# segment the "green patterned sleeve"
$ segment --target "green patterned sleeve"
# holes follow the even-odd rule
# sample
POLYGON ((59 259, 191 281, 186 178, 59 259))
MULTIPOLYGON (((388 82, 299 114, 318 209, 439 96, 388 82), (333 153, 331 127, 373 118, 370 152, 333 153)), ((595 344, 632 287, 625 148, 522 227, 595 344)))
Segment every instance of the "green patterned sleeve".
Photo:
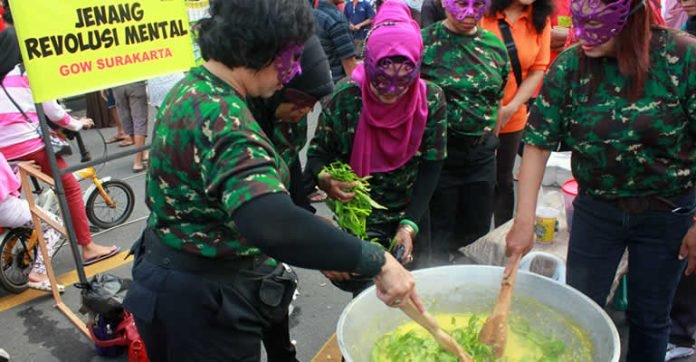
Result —
POLYGON ((287 192, 278 171, 278 157, 267 139, 262 136, 262 131, 245 106, 232 102, 218 102, 209 109, 209 116, 202 122, 197 135, 197 155, 200 159, 206 195, 211 198, 220 200, 227 213, 231 215, 246 202, 262 195, 279 192, 287 192))
POLYGON ((428 82, 428 104, 429 112, 425 131, 421 148, 424 160, 435 161, 444 160, 447 156, 447 117, 446 98, 441 88, 433 83, 428 82))
POLYGON ((578 64, 569 59, 575 53, 571 50, 567 50, 558 57, 548 71, 544 79, 543 86, 540 93, 531 109, 524 138, 526 144, 534 145, 544 149, 554 150, 563 138, 562 125, 566 124, 565 119, 567 116, 565 110, 569 108, 569 101, 568 94, 570 90, 567 76, 569 69, 574 64, 578 64))
POLYGON ((327 104, 323 105, 314 136, 310 142, 307 153, 307 169, 313 177, 316 177, 324 166, 336 160, 339 155, 339 146, 340 140, 334 128, 336 121, 336 117, 339 117, 341 112, 338 108, 337 96, 336 93, 327 104))

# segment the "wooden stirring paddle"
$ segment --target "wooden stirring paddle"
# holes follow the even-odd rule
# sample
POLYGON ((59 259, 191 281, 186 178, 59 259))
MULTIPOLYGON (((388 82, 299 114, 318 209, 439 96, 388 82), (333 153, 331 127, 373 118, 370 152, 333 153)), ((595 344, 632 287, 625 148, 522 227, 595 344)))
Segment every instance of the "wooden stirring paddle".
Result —
POLYGON ((509 274, 503 277, 500 292, 495 306, 492 313, 485 322, 479 334, 479 341, 491 347, 496 357, 501 358, 504 353, 507 340, 507 323, 512 297, 512 293, 521 258, 519 254, 508 261, 508 268, 511 268, 509 274))
POLYGON ((474 362, 473 358, 465 352, 463 348, 449 335, 440 328, 437 321, 428 313, 426 312, 421 313, 410 298, 409 298, 405 304, 400 307, 403 312, 418 324, 427 330, 443 348, 457 356, 460 362, 474 362))

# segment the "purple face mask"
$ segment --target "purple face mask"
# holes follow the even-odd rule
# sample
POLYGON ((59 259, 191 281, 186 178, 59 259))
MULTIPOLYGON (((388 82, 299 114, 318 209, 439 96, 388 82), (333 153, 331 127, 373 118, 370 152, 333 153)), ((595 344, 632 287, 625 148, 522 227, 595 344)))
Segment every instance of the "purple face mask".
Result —
POLYGON ((294 78, 297 74, 301 74, 301 65, 300 60, 304 49, 303 45, 294 44, 287 47, 277 55, 276 62, 275 62, 278 75, 278 81, 284 85, 294 78))
POLYGON ((597 46, 605 43, 618 34, 619 34, 626 24, 629 16, 644 4, 643 2, 631 10, 632 0, 618 0, 612 3, 605 4, 600 0, 572 0, 570 9, 575 30, 576 37, 582 39, 588 46, 597 46))
POLYGON ((473 17, 477 23, 483 17, 490 6, 490 0, 443 0, 444 6, 452 15, 456 20, 461 21, 468 17, 473 17))
POLYGON ((420 65, 415 64, 409 60, 405 60, 397 62, 388 57, 383 58, 378 61, 373 60, 369 55, 365 59, 365 65, 366 73, 368 78, 379 94, 402 94, 419 76, 420 65))

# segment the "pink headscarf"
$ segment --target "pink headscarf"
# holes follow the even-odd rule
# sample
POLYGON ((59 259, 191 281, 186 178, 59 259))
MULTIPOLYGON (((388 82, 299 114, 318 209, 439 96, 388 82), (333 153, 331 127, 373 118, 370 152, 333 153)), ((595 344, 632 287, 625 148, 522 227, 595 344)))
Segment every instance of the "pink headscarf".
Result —
MULTIPOLYGON (((350 165, 358 176, 363 177, 375 172, 387 172, 403 166, 414 156, 420 146, 428 115, 428 107, 425 81, 418 77, 402 97, 392 104, 384 104, 371 91, 364 64, 359 64, 352 74, 352 79, 360 86, 362 93, 362 108, 353 144, 350 165)), ((419 65, 423 54, 423 42, 419 26, 410 16, 409 7, 397 0, 389 0, 382 5, 374 21, 376 28, 367 39, 366 46, 370 56, 377 60, 391 56, 404 56, 419 65), (393 25, 378 26, 384 22, 397 22, 393 25)))

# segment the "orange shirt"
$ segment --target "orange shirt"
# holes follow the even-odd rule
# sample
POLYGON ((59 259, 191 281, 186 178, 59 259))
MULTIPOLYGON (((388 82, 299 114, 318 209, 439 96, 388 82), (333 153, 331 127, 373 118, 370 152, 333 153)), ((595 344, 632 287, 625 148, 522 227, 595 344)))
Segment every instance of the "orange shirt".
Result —
MULTIPOLYGON (((533 25, 531 17, 531 7, 530 5, 512 25, 503 12, 498 12, 495 17, 489 16, 484 17, 481 21, 481 27, 493 32, 499 39, 503 39, 498 26, 498 19, 505 19, 509 26, 516 46, 521 67, 522 75, 522 79, 525 80, 530 71, 538 70, 545 71, 550 61, 550 37, 551 27, 548 21, 542 33, 538 34, 533 25)), ((501 133, 510 133, 519 131, 524 129, 527 119, 527 108, 524 104, 516 112, 501 131, 501 133)), ((511 67, 504 93, 503 100, 504 105, 508 104, 514 97, 518 88, 514 73, 511 67)))

